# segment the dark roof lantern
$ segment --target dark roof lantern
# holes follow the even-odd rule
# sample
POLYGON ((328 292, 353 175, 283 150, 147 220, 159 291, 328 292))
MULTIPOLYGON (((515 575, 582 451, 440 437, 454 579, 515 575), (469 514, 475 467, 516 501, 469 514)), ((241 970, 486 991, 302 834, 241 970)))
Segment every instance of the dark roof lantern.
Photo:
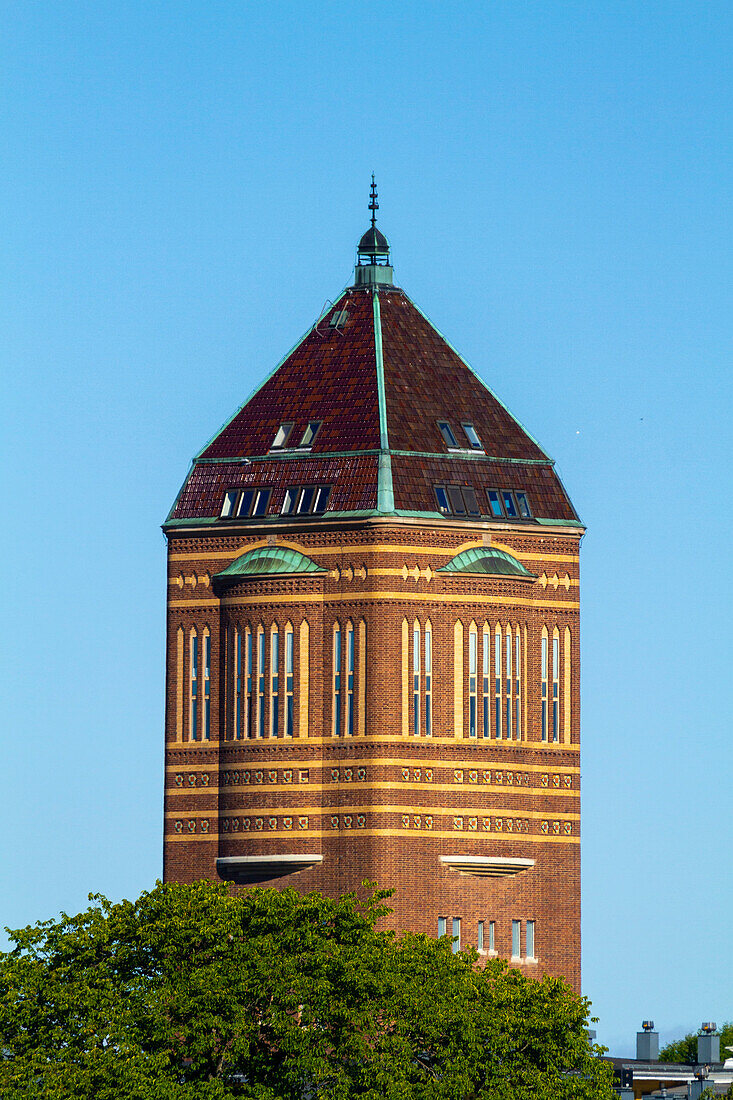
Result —
POLYGON ((357 247, 359 262, 375 263, 379 260, 388 261, 390 247, 386 236, 373 224, 362 236, 357 247))

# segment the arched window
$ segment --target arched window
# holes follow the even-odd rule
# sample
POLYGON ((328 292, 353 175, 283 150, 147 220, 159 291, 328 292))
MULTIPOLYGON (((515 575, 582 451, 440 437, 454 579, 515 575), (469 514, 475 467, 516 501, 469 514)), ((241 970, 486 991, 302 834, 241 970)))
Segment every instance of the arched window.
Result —
POLYGON ((559 631, 556 626, 553 631, 552 646, 552 738, 553 742, 558 742, 559 738, 559 638, 559 631))
POLYGON ((482 735, 484 739, 490 738, 490 636, 489 625, 485 622, 483 626, 482 637, 482 731, 482 735))
POLYGON ((461 620, 457 620, 454 626, 454 736, 462 739, 464 731, 464 628, 461 620))
POLYGON ((266 647, 264 627, 260 624, 258 628, 257 639, 257 708, 255 736, 262 739, 265 735, 265 709, 266 687, 266 668, 265 655, 266 647))
POLYGON ((195 628, 190 631, 190 660, 189 683, 189 740, 194 741, 198 739, 198 690, 199 668, 199 640, 195 628))
POLYGON ((416 619, 413 626, 412 667, 413 693, 413 734, 417 737, 420 733, 420 676, 421 668, 420 651, 421 635, 419 621, 416 619))
POLYGON ((469 738, 477 738, 477 681, 478 671, 477 667, 478 657, 478 645, 477 626, 475 622, 471 622, 469 629, 469 650, 468 654, 469 676, 469 738))
POLYGON ((184 667, 185 633, 182 627, 177 629, 176 652, 176 740, 180 742, 183 740, 184 712, 184 667))
POLYGON ((548 633, 547 629, 544 625, 542 629, 541 646, 541 730, 542 740, 546 742, 548 739, 548 633))
POLYGON ((254 707, 253 676, 253 665, 254 661, 253 650, 253 637, 251 628, 248 625, 245 632, 245 654, 246 676, 246 704, 245 708, 246 736, 251 739, 255 736, 254 707))
POLYGON ((346 671, 347 675, 346 688, 346 733, 349 737, 354 735, 354 721, 355 713, 354 709, 355 665, 355 637, 353 625, 349 620, 346 629, 346 671))
POLYGON ((425 734, 428 737, 432 736, 432 665, 433 661, 432 646, 432 626, 430 620, 426 621, 424 633, 424 712, 425 734))
POLYGON ((407 619, 403 618, 401 626, 401 677, 402 681, 401 704, 401 731, 403 737, 409 734, 409 722, 411 691, 410 678, 410 628, 407 619))
POLYGON ((505 653, 506 693, 506 739, 512 740, 512 686, 512 647, 513 641, 511 627, 507 625, 506 630, 505 653))
POLYGON ((233 674, 233 724, 232 735, 233 739, 240 739, 242 735, 242 635, 236 627, 234 631, 232 652, 233 674))
POLYGON ((342 688, 341 684, 342 648, 341 627, 337 621, 333 629, 333 704, 333 735, 337 737, 341 735, 341 704, 342 688))
POLYGON ((308 620, 303 619, 300 626, 298 659, 299 669, 299 695, 298 699, 299 737, 308 737, 309 733, 309 627, 308 620))
POLYGON ((288 622, 285 628, 285 737, 293 738, 294 733, 294 636, 292 623, 288 622))
POLYGON ((564 681, 564 744, 570 744, 571 740, 571 634, 570 630, 567 626, 564 631, 564 661, 563 665, 564 681))
POLYGON ((494 703, 495 739, 501 739, 502 735, 502 640, 501 627, 498 623, 495 628, 494 645, 494 688, 495 698, 494 703))
POLYGON ((515 738, 520 741, 522 737, 522 706, 521 699, 522 681, 521 672, 522 666, 521 662, 522 658, 520 629, 517 624, 515 631, 515 665, 514 669, 515 685, 515 738))
POLYGON ((271 627, 270 650, 270 737, 278 737, 280 720, 280 700, 279 659, 279 628, 275 622, 271 627))
POLYGON ((365 620, 361 619, 359 625, 358 665, 359 669, 358 682, 358 734, 363 737, 366 732, 366 646, 367 630, 365 620))
POLYGON ((211 638, 209 628, 205 627, 203 633, 203 740, 209 740, 211 731, 211 694, 210 690, 211 676, 211 638))

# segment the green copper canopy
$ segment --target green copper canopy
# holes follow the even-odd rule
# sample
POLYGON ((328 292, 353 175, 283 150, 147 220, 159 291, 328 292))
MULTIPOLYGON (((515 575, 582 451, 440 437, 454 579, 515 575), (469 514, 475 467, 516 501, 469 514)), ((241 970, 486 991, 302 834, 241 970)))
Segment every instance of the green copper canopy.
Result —
POLYGON ((473 547, 458 554, 439 570, 439 572, 458 572, 480 574, 517 576, 526 579, 534 579, 534 575, 529 572, 517 559, 505 551, 491 547, 473 547))
POLYGON ((216 578, 231 578, 248 575, 320 573, 325 571, 311 559, 294 549, 277 546, 262 546, 247 552, 234 560, 227 568, 216 574, 216 578))

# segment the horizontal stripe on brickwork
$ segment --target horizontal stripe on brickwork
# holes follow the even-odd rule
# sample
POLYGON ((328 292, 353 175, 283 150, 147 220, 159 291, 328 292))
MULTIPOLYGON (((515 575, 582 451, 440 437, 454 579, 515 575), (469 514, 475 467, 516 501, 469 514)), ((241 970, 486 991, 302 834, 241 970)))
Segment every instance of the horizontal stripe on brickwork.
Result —
POLYGON ((186 599, 170 599, 167 606, 172 609, 185 609, 223 606, 228 607, 267 603, 271 607, 287 604, 320 604, 347 603, 359 601, 372 602, 407 602, 414 605, 420 603, 465 604, 488 606, 521 606, 533 609, 554 610, 558 609, 579 610, 579 601, 541 599, 529 595, 520 597, 437 592, 429 593, 407 589, 403 592, 384 590, 364 590, 347 593, 282 593, 275 596, 262 594, 218 599, 209 597, 186 599))
MULTIPOLYGON (((476 766, 476 760, 449 760, 432 758, 374 757, 355 757, 338 761, 339 766, 390 766, 452 768, 472 768, 476 766)), ((546 772, 550 775, 559 774, 578 774, 580 769, 576 766, 555 766, 552 771, 545 765, 523 763, 515 765, 527 771, 542 773, 546 772)), ((328 767, 337 765, 318 759, 287 760, 287 767, 297 768, 328 767)), ((166 765, 166 771, 187 770, 205 766, 201 764, 171 764, 166 765)), ((256 765, 263 768, 283 766, 283 758, 279 757, 269 761, 256 760, 256 765)), ((244 765, 230 762, 212 764, 208 770, 221 770, 244 765)), ((506 761, 495 760, 482 761, 482 766, 490 766, 506 767, 506 761)), ((247 761, 246 766, 254 766, 253 762, 247 761)), ((317 739, 307 739, 315 743, 317 739)), ((449 743, 455 745, 455 739, 449 743)), ((567 749, 573 746, 563 746, 567 749)), ((293 786, 299 785, 294 782, 293 786)))
POLYGON ((523 848, 536 844, 562 844, 579 846, 580 836, 564 836, 512 833, 486 832, 462 830, 451 831, 406 829, 332 829, 263 830, 253 832, 223 833, 211 832, 204 834, 166 834, 164 843, 175 842, 200 843, 225 836, 237 841, 271 839, 306 839, 312 837, 378 837, 388 837, 402 840, 448 839, 458 841, 463 845, 467 842, 480 839, 485 843, 520 842, 523 848))

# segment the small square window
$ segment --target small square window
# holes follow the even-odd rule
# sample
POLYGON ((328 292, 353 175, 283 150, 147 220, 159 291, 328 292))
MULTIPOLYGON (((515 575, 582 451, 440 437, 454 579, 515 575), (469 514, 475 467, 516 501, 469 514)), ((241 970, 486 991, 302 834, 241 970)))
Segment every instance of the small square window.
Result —
POLYGON ((439 510, 444 514, 450 514, 451 510, 446 491, 443 486, 434 486, 435 495, 439 510))
POLYGON ((312 509, 313 513, 321 513, 326 510, 331 490, 331 486, 321 486, 316 489, 315 498, 312 509))
POLYGON ((321 426, 322 422, 320 421, 309 421, 299 445, 300 448, 310 448, 321 426))
POLYGON ((520 517, 525 519, 532 518, 532 516, 526 493, 522 492, 516 492, 515 495, 519 511, 520 517))
POLYGON ((285 422, 280 425, 277 431, 271 446, 271 450, 277 449, 281 449, 285 447, 289 436, 293 427, 293 422, 285 422))
POLYGON ((483 451, 483 447, 475 429, 473 424, 469 422, 462 422, 461 426, 472 449, 483 451))
POLYGON ((453 513, 457 515, 466 515, 466 509, 464 505, 461 489, 457 486, 447 486, 447 492, 453 513))
POLYGON ((269 501, 271 490, 267 489, 258 489, 252 512, 252 516, 260 516, 266 513, 269 501))
POLYGON ((517 518, 518 513, 512 492, 504 490, 506 491, 502 491, 502 497, 507 516, 511 518, 517 518))
POLYGON ((285 494, 281 510, 281 514, 291 514, 293 511, 298 492, 298 488, 287 488, 285 494))
POLYGON ((235 506, 238 495, 238 490, 226 491, 220 514, 221 518, 226 518, 231 517, 234 513, 235 506))
POLYGON ((239 517, 244 516, 249 516, 256 491, 252 489, 245 489, 242 493, 239 499, 236 511, 236 515, 239 517))
POLYGON ((449 423, 445 421, 439 421, 438 426, 444 441, 449 448, 458 448, 457 440, 453 431, 449 423))
POLYGON ((304 487, 301 491, 297 507, 297 514, 306 514, 310 512, 315 492, 314 487, 304 487))
POLYGON ((478 503, 474 489, 470 486, 463 486, 462 491, 463 499, 465 503, 467 514, 476 516, 480 514, 478 503))

